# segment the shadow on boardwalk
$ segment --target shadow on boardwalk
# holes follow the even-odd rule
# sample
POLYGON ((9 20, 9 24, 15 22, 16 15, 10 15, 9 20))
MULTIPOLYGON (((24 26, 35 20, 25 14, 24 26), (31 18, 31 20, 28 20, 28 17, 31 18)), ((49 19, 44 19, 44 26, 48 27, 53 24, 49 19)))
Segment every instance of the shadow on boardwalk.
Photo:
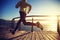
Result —
POLYGON ((25 33, 21 35, 8 39, 8 40, 12 40, 19 37, 26 35, 32 32, 27 32, 29 33, 25 33))

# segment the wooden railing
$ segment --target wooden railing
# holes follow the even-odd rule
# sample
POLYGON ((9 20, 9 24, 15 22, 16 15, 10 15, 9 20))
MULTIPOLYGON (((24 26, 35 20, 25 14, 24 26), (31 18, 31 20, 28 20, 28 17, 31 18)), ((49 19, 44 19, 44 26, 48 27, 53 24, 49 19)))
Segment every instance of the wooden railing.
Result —
MULTIPOLYGON (((32 23, 33 23, 34 18, 33 17, 50 17, 50 15, 29 15, 31 16, 26 16, 26 19, 28 17, 32 17, 32 23)), ((57 15, 57 31, 60 35, 60 30, 59 23, 59 19, 60 15, 57 15)), ((12 19, 12 28, 14 25, 14 20, 19 18, 21 17, 16 17, 12 19)), ((31 30, 33 33, 33 25, 32 25, 31 30)))

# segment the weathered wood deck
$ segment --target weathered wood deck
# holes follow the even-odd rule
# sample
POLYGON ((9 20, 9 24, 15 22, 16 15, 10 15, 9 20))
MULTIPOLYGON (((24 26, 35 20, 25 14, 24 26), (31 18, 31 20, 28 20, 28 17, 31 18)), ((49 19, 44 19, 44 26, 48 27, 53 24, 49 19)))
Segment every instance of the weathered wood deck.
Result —
MULTIPOLYGON (((18 31, 14 34, 16 35, 13 35, 10 33, 5 32, 7 33, 3 36, 7 39, 10 40, 60 40, 60 35, 59 37, 58 33, 53 32, 49 31, 36 31, 30 32, 22 31, 18 31)), ((1 36, 2 36, 2 35, 1 34, 1 36)))
POLYGON ((11 38, 9 39, 18 40, 60 40, 60 36, 56 33, 52 32, 43 32, 35 31, 33 32, 29 32, 25 34, 23 34, 17 37, 11 38))

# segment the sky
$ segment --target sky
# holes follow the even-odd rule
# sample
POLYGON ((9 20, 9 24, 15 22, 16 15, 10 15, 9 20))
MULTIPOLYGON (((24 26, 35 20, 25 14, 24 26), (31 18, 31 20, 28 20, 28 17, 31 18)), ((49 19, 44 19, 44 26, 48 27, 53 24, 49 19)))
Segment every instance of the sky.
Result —
MULTIPOLYGON (((32 9, 29 14, 26 15, 58 15, 56 14, 60 15, 60 1, 58 0, 27 0, 27 1, 30 5, 31 3, 32 9)), ((0 0, 0 19, 5 19, 10 20, 15 17, 18 17, 19 15, 19 7, 17 10, 15 7, 16 3, 20 1, 21 0, 0 0)))

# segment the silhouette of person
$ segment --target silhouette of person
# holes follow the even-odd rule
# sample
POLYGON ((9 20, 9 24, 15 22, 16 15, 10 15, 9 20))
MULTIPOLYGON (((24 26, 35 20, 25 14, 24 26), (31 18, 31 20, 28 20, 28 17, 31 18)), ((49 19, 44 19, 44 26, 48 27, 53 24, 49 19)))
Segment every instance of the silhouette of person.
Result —
POLYGON ((20 25, 22 21, 24 25, 34 25, 38 27, 40 25, 35 24, 37 23, 26 22, 25 17, 26 19, 26 14, 29 13, 31 10, 31 5, 26 2, 26 0, 22 0, 20 1, 16 4, 16 8, 20 7, 20 12, 19 10, 20 15, 20 19, 17 23, 15 30, 13 30, 12 34, 15 34, 15 32, 17 29, 19 25, 19 23, 20 25), (26 13, 27 7, 29 7, 28 12, 26 13))

